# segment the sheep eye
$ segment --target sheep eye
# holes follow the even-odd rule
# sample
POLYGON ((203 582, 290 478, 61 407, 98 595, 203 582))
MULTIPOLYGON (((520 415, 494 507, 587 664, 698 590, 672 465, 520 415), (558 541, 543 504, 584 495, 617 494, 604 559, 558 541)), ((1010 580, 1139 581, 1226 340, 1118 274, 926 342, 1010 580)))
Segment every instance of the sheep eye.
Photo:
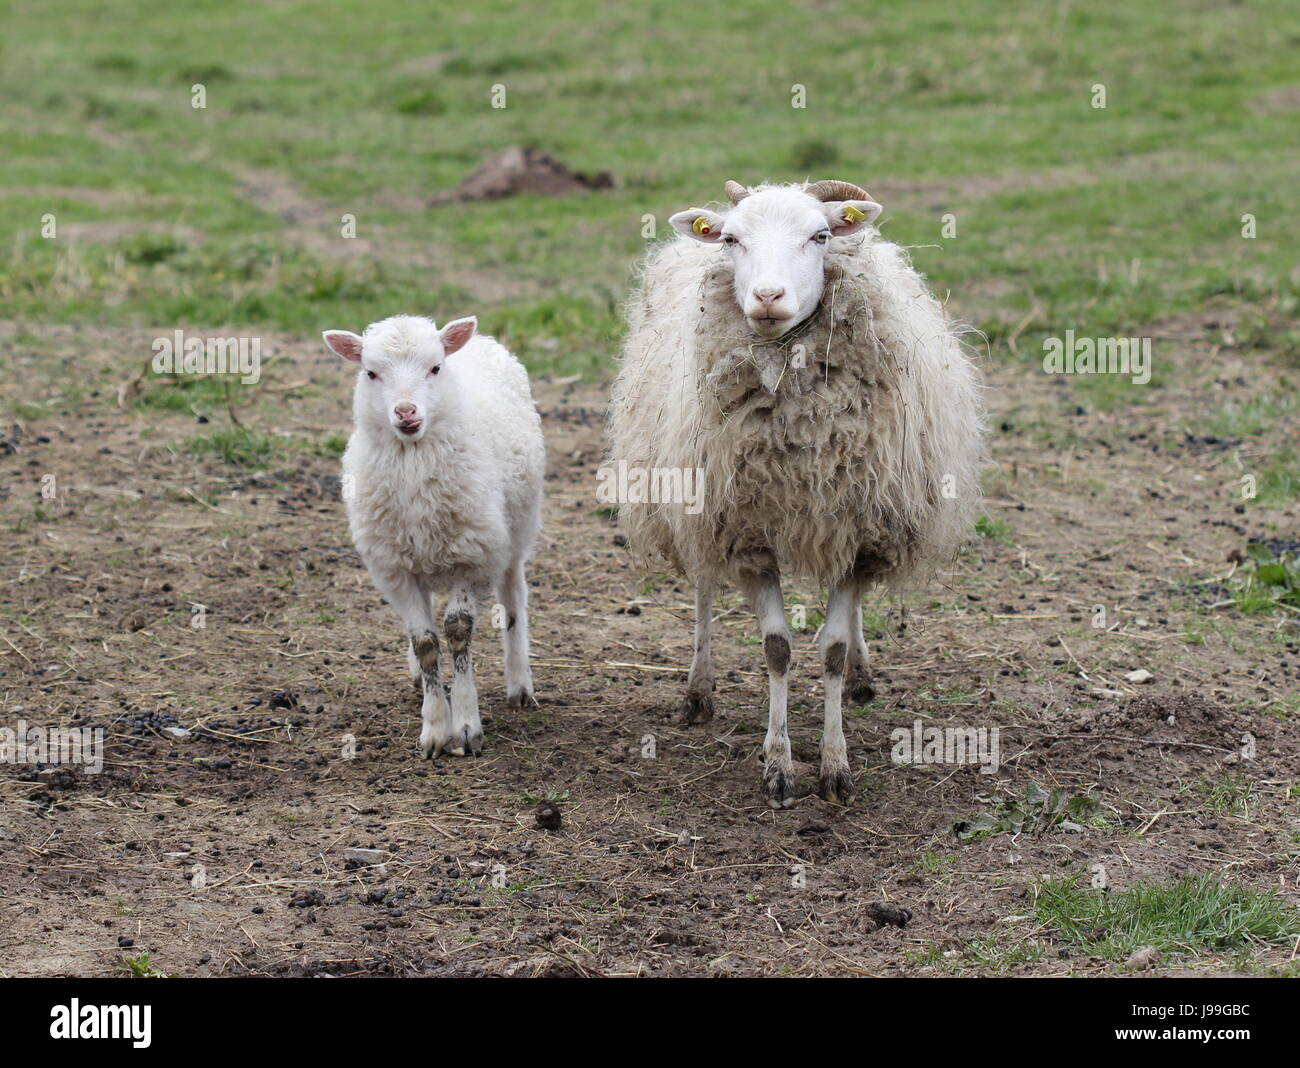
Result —
POLYGON ((441 369, 441 365, 434 365, 430 371, 430 375, 437 375, 441 369))
POLYGON ((821 231, 813 236, 812 240, 819 244, 825 244, 830 236, 829 231, 821 231))
POLYGON ((734 235, 728 234, 724 234, 722 240, 725 245, 734 246, 738 244, 738 240, 734 235))
POLYGON ((376 380, 378 377, 377 373, 372 370, 367 370, 366 374, 370 380, 376 380))

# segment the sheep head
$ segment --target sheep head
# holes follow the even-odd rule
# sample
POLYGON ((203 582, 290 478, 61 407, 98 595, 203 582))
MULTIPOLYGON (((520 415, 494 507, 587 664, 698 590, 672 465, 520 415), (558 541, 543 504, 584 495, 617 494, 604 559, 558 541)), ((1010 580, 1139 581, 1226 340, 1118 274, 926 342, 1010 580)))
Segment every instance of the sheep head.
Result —
POLYGON ((439 329, 431 319, 414 316, 397 316, 369 325, 362 336, 345 330, 328 330, 322 335, 329 349, 358 367, 354 396, 354 417, 357 427, 377 435, 393 434, 401 441, 413 443, 424 437, 432 418, 447 401, 447 391, 455 386, 439 375, 447 358, 464 347, 474 336, 478 324, 475 316, 454 320, 439 329))
POLYGON ((876 220, 882 209, 864 189, 845 181, 825 180, 804 185, 766 186, 750 189, 732 180, 723 187, 732 206, 723 213, 695 207, 671 216, 670 224, 680 233, 696 241, 724 246, 733 261, 735 298, 753 331, 762 338, 774 340, 808 319, 820 301, 824 284, 824 263, 828 240, 854 233, 876 220))

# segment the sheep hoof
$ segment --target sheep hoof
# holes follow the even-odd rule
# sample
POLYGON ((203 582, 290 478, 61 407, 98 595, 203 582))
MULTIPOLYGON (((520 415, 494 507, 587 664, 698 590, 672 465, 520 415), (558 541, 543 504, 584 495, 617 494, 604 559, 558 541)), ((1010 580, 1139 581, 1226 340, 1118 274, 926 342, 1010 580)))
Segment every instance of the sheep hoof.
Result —
POLYGON ((460 728, 446 744, 446 751, 451 755, 459 757, 470 755, 476 756, 480 754, 482 749, 482 731, 467 725, 460 728))
POLYGON ((775 809, 789 808, 795 805, 797 782, 793 769, 770 763, 764 770, 764 787, 769 806, 775 809))
POLYGON ((705 694, 689 693, 686 698, 682 711, 685 723, 691 725, 709 722, 713 718, 715 710, 712 694, 705 694))
POLYGON ((859 705, 865 705, 874 699, 876 692, 870 673, 864 668, 852 668, 845 681, 845 692, 852 703, 859 705))
POLYGON ((432 727, 426 727, 421 730, 420 749, 423 758, 431 760, 443 755, 462 757, 468 755, 477 755, 481 752, 483 737, 481 729, 467 725, 459 728, 452 728, 448 734, 441 734, 432 727))
POLYGON ((521 710, 540 706, 531 689, 522 689, 517 692, 508 694, 506 703, 508 708, 521 710))
POLYGON ((828 802, 846 806, 850 804, 856 791, 856 786, 850 772, 846 768, 830 771, 824 771, 820 776, 817 793, 819 797, 828 802))

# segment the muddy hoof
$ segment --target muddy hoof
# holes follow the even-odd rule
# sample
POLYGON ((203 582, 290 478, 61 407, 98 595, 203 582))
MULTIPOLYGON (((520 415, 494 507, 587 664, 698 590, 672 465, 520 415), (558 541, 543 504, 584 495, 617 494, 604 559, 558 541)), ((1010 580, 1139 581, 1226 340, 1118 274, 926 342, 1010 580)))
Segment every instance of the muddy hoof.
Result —
POLYGON ((539 704, 531 690, 524 689, 512 694, 508 694, 506 703, 508 708, 513 709, 520 710, 539 707, 539 704))
POLYGON ((850 671, 845 681, 845 692, 852 703, 859 705, 865 705, 874 699, 876 692, 869 671, 862 668, 855 668, 850 671))
POLYGON ((764 772, 763 783, 769 806, 776 809, 793 807, 797 798, 797 781, 793 769, 781 767, 777 765, 769 765, 764 772))
POLYGON ((712 694, 688 694, 682 709, 682 713, 685 723, 689 725, 705 723, 713 719, 715 708, 712 694))
POLYGON ((450 755, 460 757, 477 756, 481 753, 483 741, 483 734, 481 728, 466 725, 458 729, 451 739, 444 745, 443 751, 450 755))
POLYGON ((818 786, 818 796, 828 802, 845 806, 849 805, 856 792, 856 786, 852 776, 847 769, 825 772, 820 775, 818 786))

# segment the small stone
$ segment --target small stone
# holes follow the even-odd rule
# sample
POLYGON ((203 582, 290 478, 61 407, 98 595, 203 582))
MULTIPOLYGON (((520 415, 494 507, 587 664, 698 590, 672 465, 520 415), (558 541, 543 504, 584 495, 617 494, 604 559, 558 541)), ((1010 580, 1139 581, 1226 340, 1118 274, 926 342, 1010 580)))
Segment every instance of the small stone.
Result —
POLYGON ((1137 669, 1126 674, 1126 680, 1135 684, 1143 684, 1148 683, 1154 679, 1154 675, 1146 669, 1137 669))
POLYGON ((1136 950, 1126 961, 1126 966, 1141 970, 1149 969, 1157 964, 1160 958, 1160 952, 1156 948, 1148 946, 1136 950))

